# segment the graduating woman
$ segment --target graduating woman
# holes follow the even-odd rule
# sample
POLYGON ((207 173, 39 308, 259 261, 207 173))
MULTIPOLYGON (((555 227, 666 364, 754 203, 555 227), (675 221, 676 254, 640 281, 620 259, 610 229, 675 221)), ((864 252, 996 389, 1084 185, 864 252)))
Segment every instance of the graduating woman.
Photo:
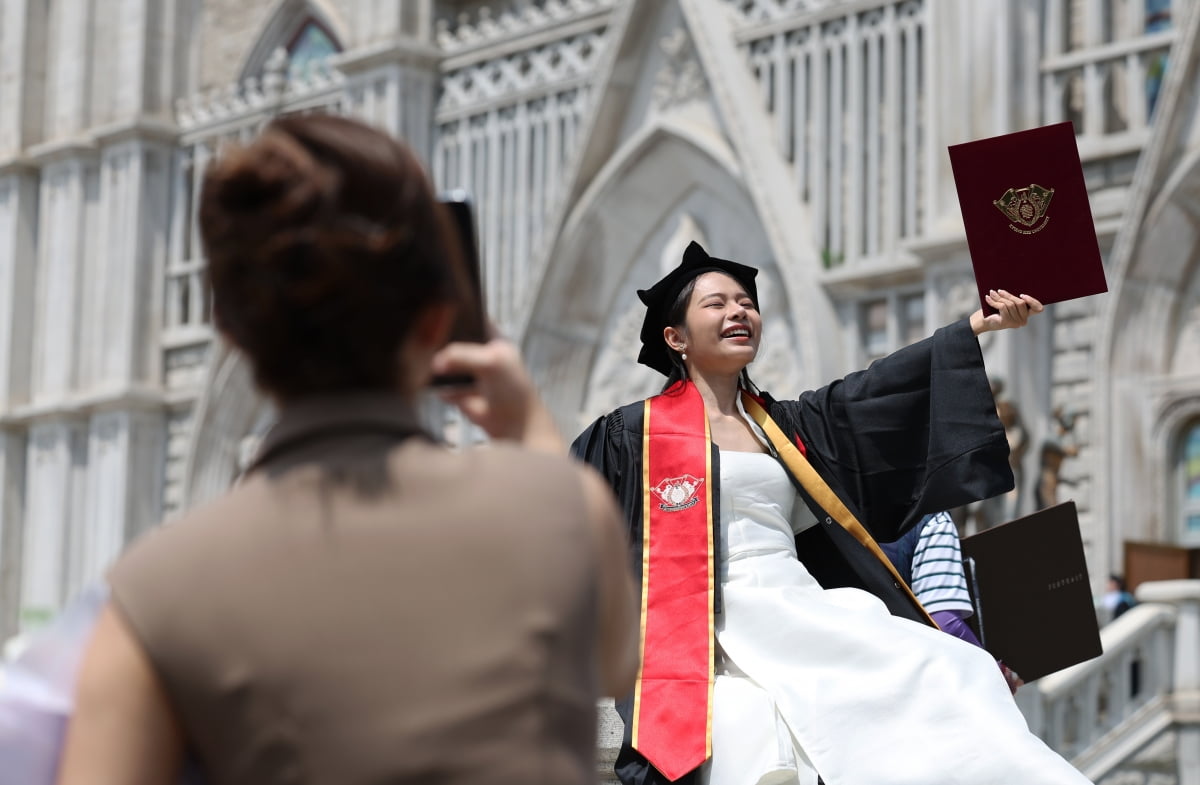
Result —
POLYGON ((663 393, 602 416, 579 436, 571 450, 606 476, 623 506, 641 587, 642 667, 633 694, 617 705, 627 729, 615 769, 623 783, 816 783, 819 776, 829 785, 900 785, 1088 782, 1081 774, 1029 732, 993 659, 984 651, 938 631, 874 542, 896 539, 927 514, 1002 493, 1013 486, 1005 433, 997 418, 977 339, 982 332, 1020 326, 1043 306, 1031 297, 991 291, 987 300, 998 312, 987 317, 981 311, 824 388, 784 401, 757 390, 745 372, 758 351, 761 329, 754 268, 713 257, 692 242, 678 267, 639 296, 647 307, 639 360, 668 377, 663 393))

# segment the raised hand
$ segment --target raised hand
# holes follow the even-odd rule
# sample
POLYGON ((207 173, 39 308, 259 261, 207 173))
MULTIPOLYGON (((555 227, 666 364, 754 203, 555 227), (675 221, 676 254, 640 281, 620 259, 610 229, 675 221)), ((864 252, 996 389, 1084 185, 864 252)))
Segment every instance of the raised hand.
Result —
POLYGON ((1043 311, 1044 307, 1038 300, 1028 295, 1014 295, 1002 289, 1000 290, 990 290, 985 297, 986 303, 997 309, 997 313, 985 316, 981 308, 971 315, 970 322, 974 333, 978 336, 984 332, 1025 326, 1031 315, 1043 311))

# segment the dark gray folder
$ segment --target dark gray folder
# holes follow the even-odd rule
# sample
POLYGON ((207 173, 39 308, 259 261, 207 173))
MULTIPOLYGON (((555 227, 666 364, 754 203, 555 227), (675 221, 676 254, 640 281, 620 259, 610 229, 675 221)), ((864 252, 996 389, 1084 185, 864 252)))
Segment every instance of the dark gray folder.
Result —
POLYGON ((985 648, 1028 682, 1102 654, 1102 649, 1075 504, 1070 500, 962 539, 963 561, 976 612, 970 621, 985 648))

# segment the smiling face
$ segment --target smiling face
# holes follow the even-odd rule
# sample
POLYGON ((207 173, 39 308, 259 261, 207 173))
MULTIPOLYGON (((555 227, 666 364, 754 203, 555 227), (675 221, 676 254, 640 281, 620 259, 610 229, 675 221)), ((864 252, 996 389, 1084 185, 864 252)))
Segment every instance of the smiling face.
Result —
POLYGON ((670 326, 664 329, 664 338, 672 350, 688 354, 686 362, 691 372, 737 375, 756 357, 761 336, 761 316, 745 288, 735 278, 720 272, 707 272, 696 278, 682 326, 670 326))

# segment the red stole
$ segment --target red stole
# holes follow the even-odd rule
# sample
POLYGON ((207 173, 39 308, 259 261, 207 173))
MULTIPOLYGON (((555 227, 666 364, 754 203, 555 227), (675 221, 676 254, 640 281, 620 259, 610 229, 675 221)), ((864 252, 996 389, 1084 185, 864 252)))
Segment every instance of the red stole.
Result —
POLYGON ((671 781, 695 769, 711 756, 711 721, 715 634, 713 614, 715 579, 712 496, 711 438, 704 403, 694 384, 684 381, 645 402, 643 433, 643 525, 641 667, 635 689, 632 725, 632 746, 671 781))

